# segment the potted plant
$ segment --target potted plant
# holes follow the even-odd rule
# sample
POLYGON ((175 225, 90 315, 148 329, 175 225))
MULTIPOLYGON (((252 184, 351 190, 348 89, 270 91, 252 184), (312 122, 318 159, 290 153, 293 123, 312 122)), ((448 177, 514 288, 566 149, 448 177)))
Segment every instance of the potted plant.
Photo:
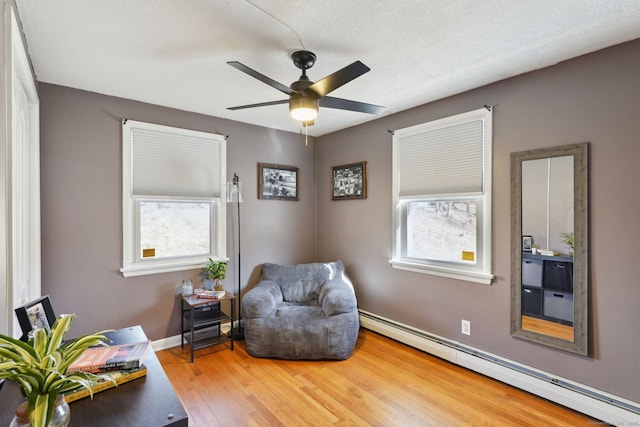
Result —
POLYGON ((569 255, 573 255, 574 251, 574 234, 575 233, 572 232, 568 233, 562 233, 561 236, 563 239, 563 241, 570 249, 569 255))
POLYGON ((220 258, 217 257, 213 258, 209 258, 205 267, 207 279, 213 279, 214 281, 213 290, 217 297, 224 296, 225 292, 223 286, 220 281, 226 278, 226 272, 227 268, 228 258, 220 258))
POLYGON ((89 389, 92 397, 93 381, 101 378, 100 375, 82 372, 66 373, 67 369, 87 347, 104 344, 105 336, 103 332, 83 336, 63 343, 64 336, 70 328, 75 315, 60 315, 49 330, 42 328, 35 329, 28 343, 0 334, 0 379, 6 379, 18 383, 27 401, 26 414, 31 427, 48 427, 56 410, 56 414, 62 411, 62 417, 66 419, 66 425, 70 416, 68 404, 64 401, 63 393, 82 387, 89 389))

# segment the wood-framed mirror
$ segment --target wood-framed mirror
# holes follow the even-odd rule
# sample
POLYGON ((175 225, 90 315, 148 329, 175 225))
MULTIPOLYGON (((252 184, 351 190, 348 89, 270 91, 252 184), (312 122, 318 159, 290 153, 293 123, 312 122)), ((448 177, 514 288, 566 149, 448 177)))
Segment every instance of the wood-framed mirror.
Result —
POLYGON ((570 145, 511 153, 511 336, 583 355, 588 355, 588 260, 589 225, 588 212, 588 142, 570 145))

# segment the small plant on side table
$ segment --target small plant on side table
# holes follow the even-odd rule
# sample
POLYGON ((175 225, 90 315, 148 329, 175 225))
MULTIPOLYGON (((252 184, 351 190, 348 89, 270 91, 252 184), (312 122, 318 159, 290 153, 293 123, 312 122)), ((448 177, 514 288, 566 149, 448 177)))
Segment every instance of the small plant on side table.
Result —
POLYGON ((226 272, 227 268, 228 258, 217 258, 209 258, 205 267, 206 271, 206 279, 214 279, 214 285, 213 290, 220 292, 224 291, 223 285, 219 281, 226 278, 226 272))

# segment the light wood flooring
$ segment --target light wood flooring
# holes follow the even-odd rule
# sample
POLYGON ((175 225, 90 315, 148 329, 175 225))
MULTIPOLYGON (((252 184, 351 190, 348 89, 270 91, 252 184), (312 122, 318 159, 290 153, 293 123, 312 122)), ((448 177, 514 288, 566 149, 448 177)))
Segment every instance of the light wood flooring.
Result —
POLYGON ((574 330, 572 326, 563 325, 558 323, 532 317, 528 316, 522 316, 521 319, 522 329, 540 333, 547 335, 557 337, 572 342, 574 338, 574 330))
POLYGON ((600 425, 596 420, 404 345, 370 331, 362 329, 353 355, 347 361, 289 361, 254 358, 247 354, 244 341, 237 341, 233 352, 224 345, 197 350, 194 363, 189 363, 189 345, 159 351, 157 355, 189 415, 189 426, 194 427, 233 426, 523 426, 575 426, 600 425))

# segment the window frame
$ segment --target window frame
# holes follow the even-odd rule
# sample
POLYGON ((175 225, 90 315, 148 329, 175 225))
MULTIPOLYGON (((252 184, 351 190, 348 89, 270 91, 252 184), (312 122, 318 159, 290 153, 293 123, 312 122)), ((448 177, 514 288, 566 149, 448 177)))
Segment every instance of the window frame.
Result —
POLYGON ((492 112, 488 107, 394 131, 393 136, 393 220, 392 257, 389 261, 393 268, 489 285, 495 277, 491 272, 492 264, 492 112), (429 194, 405 196, 400 195, 399 145, 403 139, 424 133, 445 129, 456 125, 468 123, 482 120, 482 151, 483 172, 481 192, 467 191, 439 194, 429 194), (407 229, 408 207, 412 202, 424 202, 440 200, 479 198, 480 208, 477 212, 476 225, 476 265, 454 262, 430 260, 406 256, 407 250, 407 229))
POLYGON ((226 257, 226 137, 221 135, 131 120, 123 120, 122 130, 123 134, 123 190, 122 194, 123 204, 123 258, 121 272, 125 277, 198 269, 204 266, 209 257, 226 257), (215 196, 207 197, 198 196, 148 195, 133 194, 133 129, 141 129, 176 135, 180 137, 194 137, 219 145, 219 161, 217 173, 219 182, 219 190, 215 196), (186 202, 211 203, 210 220, 210 232, 209 241, 210 253, 202 255, 174 257, 164 257, 159 259, 147 258, 142 258, 140 244, 140 202, 186 202))

